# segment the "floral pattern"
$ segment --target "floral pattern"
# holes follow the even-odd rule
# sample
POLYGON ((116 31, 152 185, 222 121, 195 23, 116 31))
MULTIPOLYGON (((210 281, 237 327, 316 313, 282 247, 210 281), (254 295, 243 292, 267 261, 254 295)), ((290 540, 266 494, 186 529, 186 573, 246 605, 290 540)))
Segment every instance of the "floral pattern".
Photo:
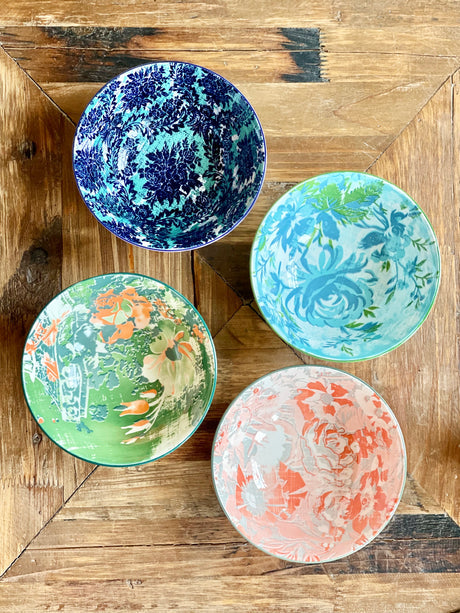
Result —
POLYGON ((213 453, 213 477, 218 499, 233 525, 253 544, 270 554, 297 562, 325 562, 348 555, 368 543, 382 530, 394 513, 403 490, 406 464, 404 443, 398 423, 386 403, 365 383, 342 371, 314 366, 297 366, 273 372, 250 386, 236 398, 227 410, 216 432, 213 453))
POLYGON ((256 299, 266 320, 282 338, 302 351, 326 359, 345 361, 371 358, 389 351, 409 338, 423 322, 434 303, 439 283, 440 259, 436 237, 426 217, 412 199, 390 183, 366 173, 331 173, 305 181, 290 190, 272 207, 260 226, 254 241, 251 258, 251 278, 256 299))
POLYGON ((84 112, 78 126, 74 143, 74 168, 76 180, 84 200, 99 221, 114 234, 133 244, 156 250, 180 250, 197 248, 216 240, 234 228, 247 214, 258 196, 265 173, 265 142, 261 126, 250 104, 233 85, 215 73, 195 65, 177 62, 163 62, 137 67, 117 77, 96 94, 84 112))
POLYGON ((50 438, 75 455, 91 462, 113 465, 127 465, 150 461, 171 451, 189 437, 199 425, 211 402, 215 387, 216 367, 214 347, 205 323, 191 304, 175 290, 153 279, 139 275, 120 273, 91 278, 70 287, 54 299, 39 316, 28 335, 23 354, 23 379, 25 395, 32 413, 50 438))

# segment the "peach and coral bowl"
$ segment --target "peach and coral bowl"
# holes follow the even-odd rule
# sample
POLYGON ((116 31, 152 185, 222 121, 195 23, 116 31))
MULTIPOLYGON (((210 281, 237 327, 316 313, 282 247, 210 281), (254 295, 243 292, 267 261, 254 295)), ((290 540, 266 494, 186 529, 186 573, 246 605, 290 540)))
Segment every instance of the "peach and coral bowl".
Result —
POLYGON ((332 561, 353 553, 373 540, 385 527, 395 512, 404 488, 406 469, 406 452, 401 430, 392 411, 381 397, 360 379, 333 368, 306 365, 282 369, 268 374, 249 386, 230 405, 219 424, 213 446, 213 480, 219 502, 234 527, 251 543, 268 554, 293 562, 312 563, 332 561))

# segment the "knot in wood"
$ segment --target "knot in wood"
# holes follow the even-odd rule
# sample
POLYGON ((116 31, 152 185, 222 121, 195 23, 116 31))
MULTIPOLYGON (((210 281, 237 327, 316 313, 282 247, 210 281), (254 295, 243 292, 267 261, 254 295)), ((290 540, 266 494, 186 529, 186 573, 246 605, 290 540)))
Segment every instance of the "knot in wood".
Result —
POLYGON ((34 445, 38 445, 42 440, 42 436, 40 433, 36 432, 37 433, 34 433, 32 437, 32 441, 34 445))
POLYGON ((34 141, 26 139, 19 144, 18 148, 19 156, 24 159, 31 159, 35 156, 37 149, 36 143, 34 141))

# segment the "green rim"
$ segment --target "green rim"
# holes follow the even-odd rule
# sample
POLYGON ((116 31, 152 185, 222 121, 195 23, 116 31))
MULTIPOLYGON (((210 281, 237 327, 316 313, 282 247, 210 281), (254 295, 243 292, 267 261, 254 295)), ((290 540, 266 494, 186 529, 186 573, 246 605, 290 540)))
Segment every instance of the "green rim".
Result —
POLYGON ((88 463, 98 466, 118 467, 119 468, 124 467, 137 466, 150 463, 166 456, 173 452, 185 443, 197 431, 207 414, 212 403, 215 392, 217 381, 217 357, 212 336, 208 327, 202 316, 193 304, 177 290, 164 282, 149 276, 137 273, 125 272, 118 272, 114 273, 108 273, 86 278, 70 285, 57 294, 43 307, 35 318, 33 323, 26 337, 23 348, 21 364, 21 381, 23 392, 29 411, 37 425, 50 440, 65 452, 88 463), (25 348, 35 323, 47 309, 50 303, 66 292, 86 281, 107 277, 113 277, 121 274, 141 278, 153 281, 163 286, 172 292, 197 314, 209 338, 212 350, 213 364, 214 370, 212 387, 209 394, 209 398, 202 415, 194 428, 182 441, 166 452, 152 458, 137 462, 121 463, 110 463, 91 460, 79 454, 67 449, 53 438, 39 422, 33 410, 26 391, 26 385, 24 377, 23 359, 24 361, 25 348))
POLYGON ((363 362, 383 356, 404 344, 408 340, 419 330, 429 315, 433 307, 437 297, 441 280, 441 258, 439 246, 436 234, 430 221, 425 213, 418 203, 403 190, 389 181, 379 176, 365 172, 351 171, 333 171, 335 172, 324 173, 316 175, 298 183, 292 187, 279 198, 275 202, 270 208, 262 220, 257 230, 251 246, 249 272, 251 287, 255 301, 264 320, 275 333, 285 342, 294 349, 308 356, 327 361, 336 363, 363 362), (257 237, 268 217, 270 213, 287 194, 305 183, 328 176, 348 173, 359 174, 380 180, 389 185, 408 199, 417 207, 432 233, 437 256, 438 272, 437 278, 435 282, 435 291, 432 300, 428 306, 424 315, 416 327, 411 331, 400 341, 392 345, 387 349, 369 356, 361 358, 346 357, 342 358, 327 357, 311 351, 308 351, 292 342, 271 323, 267 315, 261 307, 258 300, 253 278, 254 266, 254 249, 257 237))

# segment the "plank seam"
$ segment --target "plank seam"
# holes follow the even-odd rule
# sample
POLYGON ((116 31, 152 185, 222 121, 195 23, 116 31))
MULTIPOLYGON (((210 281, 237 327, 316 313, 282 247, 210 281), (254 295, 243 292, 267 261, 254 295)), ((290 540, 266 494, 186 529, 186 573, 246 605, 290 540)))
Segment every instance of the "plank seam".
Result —
POLYGON ((366 169, 365 172, 370 172, 372 168, 377 162, 392 146, 400 137, 405 130, 411 125, 413 124, 416 118, 429 103, 445 85, 448 81, 452 79, 454 74, 460 69, 458 68, 441 82, 439 86, 435 89, 431 96, 427 99, 423 106, 419 109, 412 119, 405 125, 401 129, 395 137, 384 149, 366 169))
POLYGON ((245 299, 243 295, 225 279, 222 275, 208 260, 204 255, 196 255, 201 258, 213 271, 242 301, 242 307, 248 304, 254 299, 245 299))
MULTIPOLYGON (((76 488, 72 493, 63 503, 52 515, 48 520, 31 540, 27 543, 23 549, 16 557, 7 567, 4 571, 0 576, 0 580, 2 580, 8 572, 22 556, 26 550, 28 550, 30 546, 33 542, 43 531, 50 523, 61 511, 75 494, 77 493, 86 482, 94 473, 97 470, 98 466, 94 466, 91 471, 76 488)), ((33 547, 30 549, 33 550, 33 547)))
POLYGON ((30 75, 10 53, 6 50, 4 46, 0 44, 0 47, 5 54, 11 59, 26 76, 40 91, 45 98, 63 115, 66 120, 70 122, 72 126, 76 127, 76 124, 66 112, 52 99, 40 85, 37 81, 33 79, 30 75))

